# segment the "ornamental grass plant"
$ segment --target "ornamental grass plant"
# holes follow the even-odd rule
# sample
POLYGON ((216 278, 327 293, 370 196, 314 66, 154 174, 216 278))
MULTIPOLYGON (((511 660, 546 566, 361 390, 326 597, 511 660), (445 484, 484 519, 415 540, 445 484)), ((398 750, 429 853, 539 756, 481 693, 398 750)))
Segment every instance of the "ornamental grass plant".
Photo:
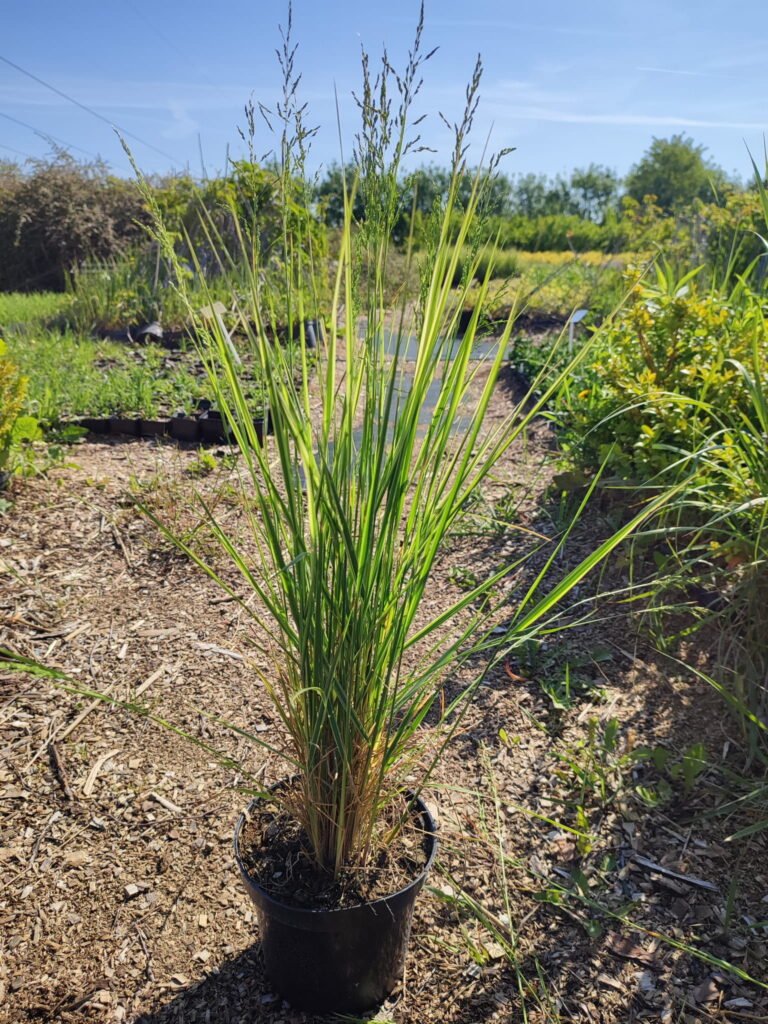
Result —
MULTIPOLYGON (((265 378, 272 434, 260 438, 246 397, 241 360, 221 320, 202 320, 180 273, 178 289, 196 326, 213 393, 242 455, 250 535, 259 553, 258 565, 212 512, 209 526, 254 599, 246 600, 214 566, 187 552, 252 617, 260 645, 277 653, 272 672, 260 679, 285 729, 287 770, 299 784, 286 798, 307 836, 318 867, 336 875, 346 865, 363 865, 389 836, 380 834, 385 811, 405 788, 406 777, 417 771, 419 792, 472 692, 500 650, 530 639, 546 626, 558 601, 654 510, 647 508, 544 595, 540 576, 500 639, 489 593, 510 572, 508 565, 426 621, 419 612, 439 552, 479 484, 572 371, 573 363, 531 385, 536 398, 516 405, 504 423, 484 429, 484 418, 506 354, 514 319, 511 313, 486 360, 472 359, 478 337, 478 318, 494 268, 487 262, 474 317, 461 335, 458 322, 468 289, 485 254, 475 240, 484 197, 498 162, 478 173, 464 206, 457 200, 480 81, 479 60, 466 95, 464 115, 455 125, 452 170, 447 192, 434 211, 418 273, 419 292, 389 303, 386 273, 393 226, 400 211, 399 174, 403 158, 419 144, 409 133, 425 60, 420 22, 404 73, 395 72, 386 55, 377 74, 364 55, 355 180, 347 182, 336 267, 318 258, 306 220, 292 215, 301 194, 307 148, 312 134, 299 101, 290 24, 279 55, 284 75, 283 97, 274 112, 264 112, 283 126, 276 175, 283 213, 281 255, 284 287, 274 290, 260 260, 260 240, 238 221, 247 291, 237 298, 250 357, 265 378), (448 670, 471 663, 471 677, 446 704, 443 690, 448 670), (299 347, 274 345, 280 324, 298 324, 299 347), (323 341, 313 350, 303 324, 324 315, 323 341), (453 286, 461 253, 467 263, 457 301, 453 286), (352 213, 356 193, 363 199, 364 218, 356 221, 352 213)), ((173 241, 159 215, 155 231, 168 259, 174 259, 173 241)))
MULTIPOLYGON (((184 273, 175 275, 208 372, 210 387, 242 456, 242 486, 249 533, 245 544, 200 496, 213 535, 229 559, 223 571, 175 535, 170 537, 252 619, 255 644, 272 656, 272 669, 259 679, 283 726, 284 746, 268 745, 256 732, 236 731, 282 757, 296 788, 274 792, 303 827, 317 868, 336 877, 345 866, 363 867, 399 825, 385 814, 407 787, 418 796, 483 675, 513 647, 552 630, 557 605, 666 499, 651 503, 554 585, 544 579, 561 547, 556 547, 509 620, 509 604, 495 608, 492 595, 513 567, 507 565, 429 617, 423 603, 438 555, 480 484, 586 354, 587 346, 553 373, 547 365, 503 423, 483 424, 505 358, 514 321, 513 310, 483 360, 476 359, 479 313, 494 271, 490 262, 480 282, 475 312, 461 335, 458 321, 477 266, 485 254, 476 240, 484 195, 498 164, 476 175, 469 198, 460 206, 458 195, 480 81, 479 61, 467 91, 465 111, 455 126, 451 181, 433 213, 419 262, 415 295, 403 290, 393 304, 387 284, 388 255, 400 201, 399 174, 404 156, 419 146, 411 132, 424 62, 421 21, 404 72, 395 72, 386 54, 377 74, 364 56, 355 178, 345 183, 344 217, 335 265, 317 250, 308 220, 293 213, 303 200, 304 162, 312 133, 298 97, 290 23, 279 54, 284 76, 283 96, 274 111, 262 111, 281 131, 275 175, 282 213, 280 245, 270 242, 267 268, 259 235, 242 218, 235 220, 240 240, 239 269, 246 284, 234 299, 245 331, 240 352, 220 319, 204 319, 184 273), (248 402, 243 354, 265 379, 271 432, 262 437, 248 402), (300 344, 284 347, 273 340, 293 325, 300 344), (321 319, 325 324, 315 348, 304 324, 321 319), (461 254, 466 264, 458 297, 453 286, 461 254), (363 219, 352 216, 356 195, 363 199, 363 219), (242 586, 232 583, 231 567, 238 571, 242 586), (282 274, 281 287, 274 287, 275 268, 282 274)), ((155 233, 167 260, 176 259, 172 235, 155 206, 155 233)), ((210 247, 217 246, 215 223, 205 222, 210 247)), ((230 247, 217 249, 223 264, 232 259, 230 247)), ((250 136, 256 118, 249 107, 250 136)))

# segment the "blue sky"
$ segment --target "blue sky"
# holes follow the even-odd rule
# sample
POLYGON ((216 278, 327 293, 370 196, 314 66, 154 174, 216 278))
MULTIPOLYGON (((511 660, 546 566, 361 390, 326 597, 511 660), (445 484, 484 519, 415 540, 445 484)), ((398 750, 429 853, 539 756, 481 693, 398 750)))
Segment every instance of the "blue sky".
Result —
MULTIPOLYGON (((595 0, 512 3, 501 0, 427 0, 424 46, 440 48, 426 66, 416 113, 428 115, 420 127, 423 142, 436 150, 414 160, 447 163, 452 141, 438 112, 455 121, 463 109, 464 90, 479 52, 485 64, 473 154, 477 158, 489 133, 492 148, 517 147, 503 164, 507 173, 564 173, 594 161, 624 174, 655 138, 686 132, 726 171, 748 176, 747 146, 760 155, 768 125, 768 5, 762 0, 744 0, 737 6, 711 0, 595 0)), ((228 145, 233 156, 243 152, 237 128, 244 125, 243 107, 250 95, 271 107, 279 96, 280 78, 274 51, 288 10, 285 0, 219 0, 218 5, 194 0, 35 0, 3 0, 0 59, 0 158, 42 157, 51 147, 32 128, 66 142, 77 157, 99 153, 120 174, 130 170, 110 126, 23 74, 21 67, 132 134, 129 141, 141 168, 150 173, 201 167, 200 150, 209 173, 223 167, 228 145)), ((352 92, 360 86, 360 45, 377 57, 385 43, 393 64, 402 67, 418 16, 418 0, 334 1, 294 0, 294 28, 302 77, 301 94, 309 106, 309 121, 321 128, 313 147, 312 164, 320 167, 339 157, 336 102, 338 98, 346 154, 358 122, 352 92)), ((274 143, 264 126, 255 145, 263 153, 274 143)))

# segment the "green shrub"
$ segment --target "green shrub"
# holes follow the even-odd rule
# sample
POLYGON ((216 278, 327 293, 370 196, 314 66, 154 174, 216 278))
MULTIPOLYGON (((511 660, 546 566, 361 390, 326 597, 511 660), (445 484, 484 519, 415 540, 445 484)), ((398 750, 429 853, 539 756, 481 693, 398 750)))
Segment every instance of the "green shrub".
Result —
MULTIPOLYGON (((699 447, 720 426, 713 414, 721 418, 735 414, 744 402, 743 381, 731 359, 750 360, 754 322, 731 307, 726 300, 710 293, 701 295, 695 289, 694 274, 677 283, 661 270, 655 286, 636 283, 627 306, 604 335, 597 356, 561 398, 560 414, 568 420, 564 441, 582 468, 595 469, 604 462, 619 478, 644 482, 699 447)), ((768 383, 768 354, 762 341, 762 371, 768 383)))
POLYGON ((14 429, 23 405, 26 388, 26 380, 15 365, 5 354, 5 344, 0 339, 0 477, 6 472, 14 439, 14 429))
POLYGON ((758 258, 766 254, 766 246, 763 238, 766 228, 764 214, 758 193, 755 189, 747 190, 729 189, 724 194, 720 202, 702 205, 699 216, 702 224, 703 243, 714 272, 721 281, 731 275, 753 273, 755 282, 761 284, 765 277, 765 262, 760 262, 758 258))
MULTIPOLYGON (((10 355, 28 380, 25 397, 25 410, 38 419, 46 428, 72 417, 126 414, 149 417, 181 411, 191 411, 206 393, 206 387, 193 372, 194 358, 190 357, 186 362, 168 361, 163 350, 151 345, 142 346, 140 359, 125 345, 108 341, 99 341, 70 332, 37 329, 20 334, 8 334, 10 355)), ((251 379, 249 397, 257 404, 261 399, 261 383, 259 379, 251 379)))
POLYGON ((659 246, 667 247, 671 244, 688 251, 691 233, 687 220, 666 215, 654 202, 654 197, 648 196, 641 202, 624 196, 618 210, 608 209, 601 224, 576 215, 563 213, 532 216, 517 215, 489 217, 487 223, 487 236, 496 240, 499 247, 505 249, 513 248, 530 252, 568 251, 575 253, 597 251, 607 254, 630 250, 639 251, 650 251, 659 246))
POLYGON ((84 259, 112 259, 126 250, 143 232, 138 222, 146 219, 143 203, 134 184, 110 174, 103 162, 81 163, 65 153, 58 153, 53 159, 32 161, 29 173, 7 165, 0 177, 0 290, 14 290, 63 289, 67 273, 84 259))
POLYGON ((183 326, 185 314, 175 289, 171 287, 164 261, 159 260, 156 247, 145 245, 117 260, 92 262, 74 269, 68 279, 69 303, 65 317, 75 330, 86 333, 101 329, 107 330, 120 329, 157 320, 166 328, 183 326))
POLYGON ((518 253, 511 250, 501 250, 489 245, 475 255, 470 247, 464 247, 457 264, 453 279, 453 286, 457 287, 461 284, 470 265, 473 271, 473 280, 479 284, 483 282, 489 269, 492 268, 494 279, 507 279, 518 275, 520 271, 518 253))
MULTIPOLYGON (((649 605, 656 608, 656 643, 673 646, 680 639, 681 619, 672 627, 670 609, 683 616, 683 632, 689 637, 701 622, 714 624, 712 681, 741 720, 753 744, 765 745, 768 734, 768 657, 765 646, 768 581, 768 332, 760 301, 740 284, 726 296, 695 288, 703 273, 692 272, 678 280, 663 266, 653 286, 636 282, 627 306, 593 346, 594 357, 572 376, 557 398, 551 414, 560 420, 562 443, 579 469, 593 472, 603 464, 623 482, 663 490, 685 479, 685 487, 658 518, 654 548, 640 547, 633 552, 634 571, 639 577, 651 571, 655 578, 648 584, 649 605)), ((531 342, 519 344, 516 357, 529 372, 542 365, 549 353, 531 342)), ((589 478, 581 472, 561 476, 576 488, 589 478)))

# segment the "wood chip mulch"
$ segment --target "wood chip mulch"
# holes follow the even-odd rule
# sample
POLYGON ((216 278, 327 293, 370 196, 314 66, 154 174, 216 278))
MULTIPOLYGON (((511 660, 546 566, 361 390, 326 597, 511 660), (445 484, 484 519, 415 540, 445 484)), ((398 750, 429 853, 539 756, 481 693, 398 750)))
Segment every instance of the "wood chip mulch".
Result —
MULTIPOLYGON (((187 497, 195 486, 219 494, 221 514, 238 523, 237 491, 221 487, 232 467, 206 479, 189 475, 199 456, 169 443, 108 439, 74 447, 69 465, 17 485, 14 506, 0 522, 0 644, 63 669, 84 685, 158 713, 212 749, 194 745, 138 715, 56 689, 42 679, 0 674, 0 1023, 122 1021, 138 1024, 298 1024, 323 1019, 293 1011, 271 990, 262 973, 254 915, 239 882, 232 852, 233 823, 246 802, 245 771, 270 785, 286 774, 277 759, 206 716, 209 711, 279 745, 281 730, 251 663, 268 672, 269 662, 249 644, 250 622, 189 560, 173 550, 137 507, 137 492, 161 518, 212 552, 187 497), (222 768, 212 750, 221 751, 242 767, 222 768)), ((485 678, 453 737, 428 795, 442 830, 439 864, 418 902, 404 984, 372 1018, 401 1024, 499 1022, 657 1022, 768 1021, 768 944, 768 869, 766 832, 730 844, 726 838, 755 817, 709 815, 721 801, 726 768, 743 769, 738 729, 706 686, 656 654, 622 613, 558 635, 533 660, 513 655, 485 678), (673 779, 667 796, 651 807, 661 776, 647 758, 632 762, 631 751, 663 745, 673 767, 695 742, 706 747, 706 764, 688 788, 673 779), (557 707, 566 661, 579 666, 572 699, 557 707), (613 718, 620 723, 615 747, 604 745, 613 718)), ((443 554, 424 614, 457 597, 467 580, 519 555, 533 531, 552 538, 562 526, 536 503, 554 471, 550 431, 541 423, 506 456, 477 516, 515 493, 514 525, 467 529, 443 554)), ((606 533, 596 513, 586 518, 553 573, 566 568, 606 533)), ((490 414, 499 422, 509 409, 509 391, 501 387, 490 414)), ((509 600, 514 601, 536 561, 510 581, 509 600)))

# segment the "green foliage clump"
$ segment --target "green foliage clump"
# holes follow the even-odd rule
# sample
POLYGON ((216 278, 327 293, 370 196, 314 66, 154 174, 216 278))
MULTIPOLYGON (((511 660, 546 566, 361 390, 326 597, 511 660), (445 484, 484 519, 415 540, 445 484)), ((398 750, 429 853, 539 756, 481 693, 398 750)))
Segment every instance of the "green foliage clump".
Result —
MULTIPOLYGON (((712 676, 705 676, 738 715, 752 744, 764 746, 768 735, 768 657, 765 646, 768 570, 768 339, 763 296, 750 291, 743 278, 728 291, 698 286, 708 270, 710 282, 724 269, 702 266, 678 278, 663 264, 653 285, 636 280, 627 305, 593 342, 589 359, 574 373, 553 404, 552 416, 560 421, 562 442, 579 471, 560 475, 564 489, 578 489, 602 466, 631 489, 636 485, 663 491, 682 484, 682 490, 659 517, 652 552, 639 545, 633 552, 634 571, 639 574, 649 569, 648 553, 652 554, 651 606, 656 608, 656 642, 668 646, 680 638, 680 622, 670 629, 669 608, 685 613, 685 635, 690 635, 700 623, 716 623, 712 676)), ((517 360, 530 372, 551 358, 545 348, 529 343, 517 346, 517 360)))
POLYGON ((179 322, 178 307, 173 289, 165 286, 168 282, 160 279, 160 267, 156 252, 147 247, 114 261, 90 262, 84 266, 74 268, 68 279, 69 306, 66 312, 66 320, 77 332, 88 333, 101 330, 124 329, 129 326, 159 320, 167 327, 174 326, 179 322))
POLYGON ((7 163, 0 167, 0 291, 62 290, 67 276, 73 267, 89 258, 102 259, 114 258, 125 252, 142 233, 140 222, 147 219, 141 198, 134 184, 111 174, 103 162, 80 162, 61 150, 52 159, 31 161, 31 170, 23 171, 16 165, 7 163))
MULTIPOLYGON (((593 470, 605 462, 614 474, 626 480, 645 481, 695 450, 718 428, 722 417, 732 416, 744 401, 743 380, 731 360, 749 358, 753 333, 746 318, 736 315, 725 299, 712 294, 697 294, 691 273, 684 281, 674 282, 661 271, 655 285, 637 283, 623 312, 604 333, 594 359, 562 399, 568 422, 564 441, 580 465, 593 470)), ((768 359, 763 368, 768 375, 768 359)))
POLYGON ((469 246, 464 246, 461 252, 456 267, 453 280, 454 287, 458 287, 462 282, 471 269, 472 278, 479 286, 484 280, 491 269, 494 279, 506 279, 520 275, 518 253, 512 250, 502 250, 489 246, 477 253, 469 246))
MULTIPOLYGON (((532 173, 510 177, 500 172, 495 173, 490 181, 483 201, 486 213, 492 217, 528 219, 565 216, 600 224, 619 199, 620 180, 613 170, 592 164, 588 168, 575 169, 568 178, 532 173)), ((421 167, 401 177, 397 183, 400 209, 394 229, 395 238, 407 236, 411 222, 416 230, 430 216, 435 204, 444 201, 449 191, 451 176, 448 170, 433 164, 421 167)), ((354 162, 344 166, 334 162, 314 188, 314 193, 321 215, 330 227, 342 226, 344 215, 344 181, 348 187, 355 177, 357 169, 354 162)), ((471 196, 476 170, 468 168, 463 170, 457 185, 457 205, 464 209, 471 196)), ((357 223, 364 221, 366 214, 365 198, 359 192, 353 199, 352 215, 357 223)))
POLYGON ((494 219, 488 227, 497 234, 500 246, 507 248, 513 247, 532 252, 543 251, 561 251, 572 247, 577 250, 604 250, 613 248, 613 237, 607 233, 603 226, 573 214, 558 213, 531 217, 520 215, 494 219))
MULTIPOLYGON (((124 414, 149 417, 193 410, 206 391, 205 385, 191 371, 194 360, 190 357, 188 363, 167 360, 164 350, 147 344, 137 352, 117 343, 87 338, 70 331, 60 332, 37 327, 24 333, 7 335, 10 353, 23 374, 28 378, 24 408, 47 427, 70 417, 124 414)), ((249 395, 256 405, 261 399, 261 383, 251 379, 249 395)))
POLYGON ((27 382, 13 362, 5 354, 5 344, 0 339, 0 476, 5 471, 8 464, 12 445, 15 439, 14 430, 23 405, 27 382))
MULTIPOLYGON (((229 311, 248 290, 248 275, 258 262, 260 273, 269 278, 273 291, 287 288, 286 264, 292 262, 296 272, 291 285, 294 293, 308 277, 308 254, 311 249, 317 260, 328 254, 326 229, 303 201, 301 181, 281 182, 276 171, 245 160, 234 162, 228 175, 200 183, 185 175, 145 183, 144 203, 167 224, 167 240, 173 247, 173 260, 146 236, 118 259, 93 260, 72 269, 68 283, 73 297, 66 318, 77 330, 114 329, 158 320, 167 328, 179 328, 188 324, 187 310, 181 298, 181 284, 198 295, 199 308, 219 301, 229 311), (302 251, 286 252, 282 210, 291 229, 301 224, 305 243, 302 251)), ((229 329, 238 327, 237 319, 223 314, 229 329)))
POLYGON ((64 313, 68 305, 68 297, 62 293, 50 292, 40 292, 28 293, 10 292, 0 294, 0 329, 12 329, 14 325, 27 324, 31 321, 41 322, 54 320, 64 313))
MULTIPOLYGON (((179 274, 197 283, 204 281, 207 295, 231 305, 233 291, 247 287, 243 257, 272 276, 279 287, 289 259, 307 268, 307 253, 285 253, 283 223, 302 223, 307 243, 318 258, 328 253, 325 228, 307 205, 303 181, 281 182, 275 168, 262 168, 251 160, 234 161, 226 175, 197 183, 189 174, 154 179, 144 197, 132 182, 110 174, 105 164, 79 162, 63 151, 49 160, 32 161, 28 169, 0 162, 0 291, 71 290, 73 298, 60 312, 62 320, 82 330, 120 327, 161 318, 166 325, 180 325, 185 313, 178 295, 179 274), (164 219, 178 259, 173 265, 151 240, 146 231, 152 205, 164 219)), ((23 315, 9 317, 9 322, 29 319, 23 315)))
POLYGON ((755 189, 738 189, 730 188, 723 191, 716 202, 702 205, 698 213, 702 227, 704 251, 713 267, 718 268, 720 280, 727 280, 737 275, 747 274, 758 287, 764 284, 768 262, 768 255, 763 237, 766 229, 765 218, 759 192, 755 189))
MULTIPOLYGON (((479 288, 490 264, 492 271, 491 284, 487 291, 482 310, 484 317, 491 322, 502 320, 512 307, 529 317, 551 317, 564 320, 577 308, 587 308, 599 319, 615 309, 626 290, 623 279, 623 269, 628 263, 636 261, 636 254, 618 253, 610 257, 600 252, 588 252, 576 254, 571 251, 528 253, 510 250, 498 250, 488 247, 475 256, 472 264, 474 285, 463 296, 469 310, 479 302, 479 288)), ((461 281, 471 258, 470 250, 464 250, 453 283, 461 281)))

